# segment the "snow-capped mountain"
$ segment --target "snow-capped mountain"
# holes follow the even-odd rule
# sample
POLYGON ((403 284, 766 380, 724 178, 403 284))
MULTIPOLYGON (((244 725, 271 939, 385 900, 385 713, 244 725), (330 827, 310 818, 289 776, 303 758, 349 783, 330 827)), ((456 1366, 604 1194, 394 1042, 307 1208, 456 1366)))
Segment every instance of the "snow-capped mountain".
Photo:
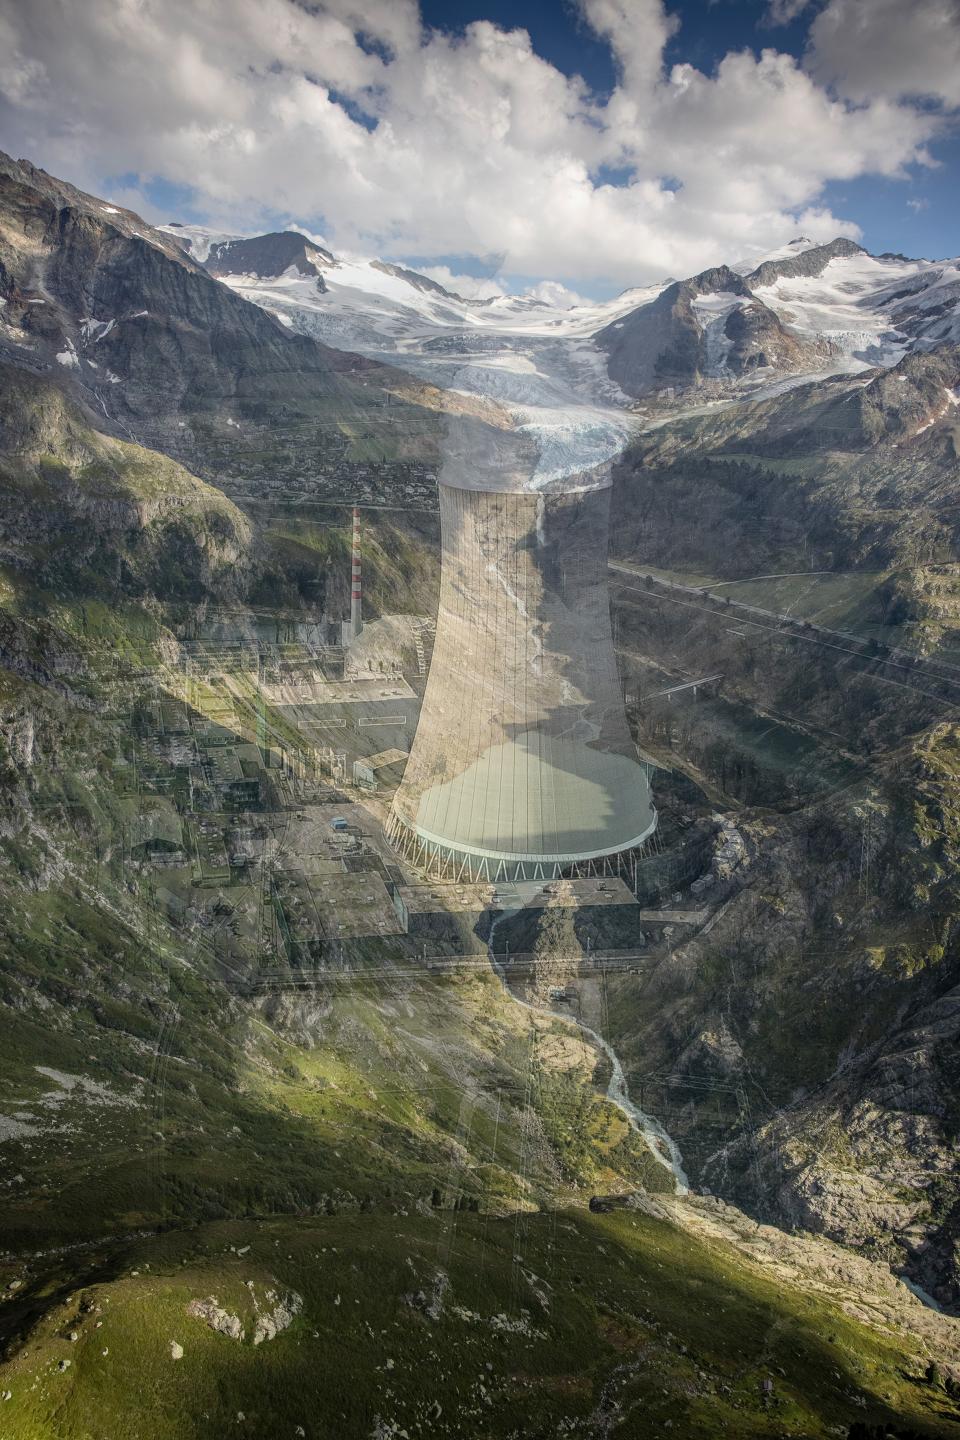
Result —
MULTIPOLYGON (((416 271, 380 260, 333 256, 322 264, 322 291, 316 277, 291 264, 280 274, 264 273, 269 267, 250 253, 251 270, 242 274, 213 270, 234 291, 271 313, 287 328, 333 346, 385 360, 441 387, 489 398, 508 411, 519 428, 536 437, 540 458, 536 475, 545 481, 602 463, 622 450, 635 424, 628 397, 608 375, 604 358, 591 337, 606 319, 656 295, 657 289, 630 292, 611 305, 583 306, 565 310, 530 295, 468 300, 416 271)), ((206 268, 219 267, 224 245, 232 240, 228 255, 241 255, 240 240, 180 226, 161 227, 195 257, 204 254, 206 268)))
POLYGON ((490 398, 509 411, 518 425, 538 436, 545 475, 614 456, 644 415, 649 423, 666 406, 717 405, 745 395, 760 398, 810 379, 892 366, 910 352, 960 340, 960 262, 871 255, 848 238, 818 245, 803 236, 753 262, 717 267, 685 280, 628 290, 610 301, 564 307, 529 294, 478 300, 463 297, 416 271, 385 261, 336 255, 296 232, 258 237, 229 236, 194 227, 160 227, 238 294, 273 314, 285 327, 332 345, 386 360, 443 387, 490 398))
POLYGON ((960 259, 933 262, 891 255, 874 256, 848 241, 836 241, 788 259, 770 257, 746 278, 754 294, 799 333, 818 337, 832 344, 840 354, 868 365, 890 366, 911 349, 928 349, 940 343, 960 342, 960 259))
POLYGON ((876 257, 846 238, 815 246, 801 239, 771 254, 751 269, 721 267, 665 288, 656 299, 611 323, 597 338, 609 356, 609 371, 632 395, 641 396, 668 387, 686 389, 712 382, 754 385, 785 374, 834 374, 895 365, 905 354, 960 340, 960 261, 931 262, 890 255, 876 257))
POLYGON ((396 353, 420 348, 428 339, 437 339, 436 352, 470 354, 499 347, 498 337, 588 337, 610 320, 658 296, 664 285, 627 290, 613 301, 564 308, 531 295, 502 295, 487 299, 464 298, 427 276, 406 267, 377 259, 334 256, 296 232, 286 232, 289 239, 320 253, 327 298, 318 299, 316 290, 292 264, 279 273, 263 251, 258 257, 251 248, 269 239, 274 245, 281 237, 242 237, 195 227, 172 224, 158 228, 247 298, 274 312, 282 323, 333 343, 396 353), (219 259, 225 254, 234 262, 247 257, 247 270, 232 262, 228 271, 219 259))
MULTIPOLYGON (((758 383, 797 368, 831 372, 893 364, 909 350, 960 340, 960 260, 931 261, 892 255, 874 256, 845 238, 822 245, 801 237, 757 260, 718 267, 687 280, 628 290, 610 301, 564 308, 530 295, 506 295, 486 300, 467 299, 408 268, 378 260, 337 257, 296 233, 287 232, 288 251, 280 249, 281 236, 245 238, 192 226, 160 227, 239 292, 276 315, 287 326, 337 345, 413 361, 416 355, 476 357, 506 350, 537 348, 550 341, 589 341, 607 331, 599 350, 612 354, 619 331, 634 329, 633 320, 676 289, 692 313, 687 318, 703 364, 675 375, 677 383, 697 386, 706 381, 758 383), (302 247, 312 257, 311 274, 290 260, 281 270, 278 263, 302 247), (754 341, 751 355, 743 353, 747 333, 754 341), (316 273, 322 276, 326 293, 317 294, 316 273), (759 331, 765 335, 766 346, 755 344, 759 331)), ((646 377, 639 394, 655 388, 657 355, 637 357, 646 377)), ((640 332, 653 327, 649 312, 640 332)))
POLYGON ((815 344, 786 328, 772 309, 759 302, 739 273, 724 265, 701 273, 689 280, 668 285, 658 296, 601 329, 594 338, 607 355, 608 372, 632 396, 686 389, 706 381, 723 383, 814 369, 822 355, 815 344))

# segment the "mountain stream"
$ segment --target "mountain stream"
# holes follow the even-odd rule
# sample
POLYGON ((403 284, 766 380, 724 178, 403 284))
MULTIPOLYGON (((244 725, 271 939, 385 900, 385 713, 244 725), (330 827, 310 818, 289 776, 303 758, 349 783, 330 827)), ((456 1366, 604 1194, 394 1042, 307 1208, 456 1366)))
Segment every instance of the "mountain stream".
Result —
POLYGON ((582 1031, 608 1059, 611 1065, 611 1075, 605 1095, 626 1117, 635 1130, 640 1134, 654 1158, 668 1169, 674 1177, 675 1193, 684 1195, 690 1186, 683 1168, 679 1148, 657 1119, 648 1115, 631 1101, 625 1075, 620 1060, 610 1043, 596 1031, 574 1016, 562 1014, 554 1010, 545 1010, 519 998, 511 989, 494 949, 496 931, 500 923, 518 913, 518 908, 504 910, 493 916, 487 943, 490 961, 507 994, 515 1003, 539 1014, 548 1014, 582 1031))

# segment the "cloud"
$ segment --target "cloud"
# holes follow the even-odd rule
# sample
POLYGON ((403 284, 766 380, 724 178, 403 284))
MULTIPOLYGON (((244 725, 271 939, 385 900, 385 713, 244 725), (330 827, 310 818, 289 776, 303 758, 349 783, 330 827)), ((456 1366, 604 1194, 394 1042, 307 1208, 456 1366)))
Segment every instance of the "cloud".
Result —
MULTIPOLYGON (((903 98, 916 86, 873 58, 873 89, 849 39, 857 12, 899 6, 899 0, 832 0, 814 21, 810 67, 774 50, 729 53, 710 76, 685 63, 664 70, 664 46, 684 34, 660 0, 579 0, 584 19, 610 47, 618 67, 617 87, 603 100, 536 54, 527 32, 478 21, 456 36, 424 28, 415 0, 328 0, 322 5, 276 0, 41 0, 12 7, 0 11, 0 133, 24 155, 100 193, 111 176, 134 175, 141 190, 158 177, 191 191, 193 207, 215 225, 248 232, 279 217, 322 232, 335 248, 403 256, 503 254, 507 273, 548 276, 583 285, 596 278, 634 285, 775 247, 802 230, 816 240, 859 231, 819 202, 825 182, 872 173, 898 177, 926 157, 925 146, 943 123, 941 115, 903 98), (611 171, 628 176, 625 184, 606 183, 611 171)), ((940 67, 935 83, 945 105, 951 78, 940 67)), ((919 40, 905 51, 909 72, 918 64, 919 40)), ((925 0, 931 15, 949 0, 925 0)))
POLYGON ((911 198, 906 201, 907 206, 916 214, 921 213, 929 208, 929 201, 925 198, 911 198))
POLYGON ((586 298, 557 281, 545 280, 529 287, 525 293, 535 299, 540 300, 552 307, 568 309, 589 303, 586 298))
POLYGON ((765 22, 772 26, 784 26, 791 23, 810 6, 811 0, 768 0, 768 9, 765 22))
POLYGON ((436 281, 454 294, 458 294, 468 299, 484 299, 497 298, 505 293, 503 287, 494 280, 455 273, 447 266, 439 265, 421 266, 416 267, 420 273, 436 281))
POLYGON ((620 67, 625 87, 639 91, 649 88, 658 78, 661 72, 663 51, 667 42, 680 28, 679 19, 669 15, 660 0, 582 0, 581 7, 584 17, 597 34, 608 42, 620 67))
POLYGON ((815 19, 810 31, 812 72, 822 80, 834 85, 841 94, 857 102, 869 102, 880 96, 894 101, 910 97, 932 98, 951 108, 960 105, 960 0, 852 0, 831 0, 815 19))

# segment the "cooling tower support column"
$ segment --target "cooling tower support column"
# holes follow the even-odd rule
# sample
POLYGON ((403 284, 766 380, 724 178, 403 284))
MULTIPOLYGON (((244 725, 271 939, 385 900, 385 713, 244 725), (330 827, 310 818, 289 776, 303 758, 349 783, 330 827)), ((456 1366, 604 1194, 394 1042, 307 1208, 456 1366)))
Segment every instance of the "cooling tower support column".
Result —
POLYGON ((436 640, 417 733, 387 829, 399 852, 420 869, 439 877, 485 880, 549 879, 584 868, 608 868, 651 836, 657 825, 646 769, 640 764, 627 724, 612 643, 606 570, 609 488, 549 492, 472 490, 441 484, 442 568, 436 640))

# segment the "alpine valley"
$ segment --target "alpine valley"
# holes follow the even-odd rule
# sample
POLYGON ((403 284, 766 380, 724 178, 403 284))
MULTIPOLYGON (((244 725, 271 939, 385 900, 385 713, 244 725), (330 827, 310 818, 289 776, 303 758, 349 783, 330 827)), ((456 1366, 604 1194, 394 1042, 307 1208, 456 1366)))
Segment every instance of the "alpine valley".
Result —
POLYGON ((8 1440, 325 1437, 950 1437, 960 1423, 960 377, 960 260, 930 261, 807 240, 593 304, 551 304, 533 294, 465 298, 404 264, 347 255, 298 231, 243 236, 145 220, 0 154, 0 1194, 0 1433, 8 1440), (477 455, 530 446, 538 485, 593 466, 613 469, 610 588, 620 680, 659 816, 656 842, 627 877, 536 886, 432 884, 397 858, 383 832, 429 674, 441 563, 437 478, 463 443, 477 455), (363 631, 349 636, 353 507, 362 528, 363 631))

